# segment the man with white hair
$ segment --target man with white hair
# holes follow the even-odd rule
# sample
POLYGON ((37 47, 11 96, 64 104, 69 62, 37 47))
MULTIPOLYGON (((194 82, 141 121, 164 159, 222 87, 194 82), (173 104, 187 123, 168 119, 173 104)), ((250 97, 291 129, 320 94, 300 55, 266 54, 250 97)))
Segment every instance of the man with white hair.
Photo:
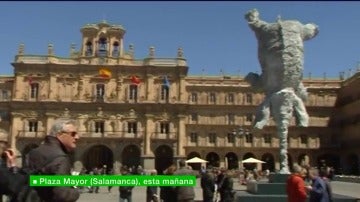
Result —
POLYGON ((303 177, 303 171, 302 167, 297 164, 295 164, 293 168, 295 170, 294 171, 287 180, 286 189, 288 197, 288 202, 305 202, 307 197, 305 185, 303 177))
MULTIPOLYGON (((72 166, 69 155, 76 147, 76 143, 79 138, 77 131, 76 123, 74 120, 66 119, 58 119, 52 126, 48 134, 45 138, 44 143, 29 152, 28 157, 28 168, 41 171, 41 174, 50 175, 70 175, 72 166)), ((77 201, 80 195, 79 191, 72 187, 42 187, 37 189, 37 191, 42 200, 46 202, 73 202, 77 201)))

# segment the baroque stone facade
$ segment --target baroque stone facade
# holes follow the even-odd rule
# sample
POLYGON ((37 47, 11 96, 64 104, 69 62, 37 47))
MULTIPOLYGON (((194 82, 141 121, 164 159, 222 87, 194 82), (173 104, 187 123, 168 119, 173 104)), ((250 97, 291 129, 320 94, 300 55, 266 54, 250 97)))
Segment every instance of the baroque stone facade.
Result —
MULTIPOLYGON (((279 139, 276 135, 276 128, 273 121, 262 130, 251 131, 255 110, 265 96, 253 90, 241 75, 235 76, 198 76, 188 75, 188 66, 182 49, 178 48, 173 58, 157 57, 154 46, 149 48, 149 55, 142 59, 136 59, 134 48, 131 44, 127 50, 123 48, 125 29, 121 26, 102 22, 98 24, 87 24, 82 29, 82 46, 78 52, 72 44, 70 51, 70 56, 66 58, 56 56, 51 43, 48 47, 47 55, 25 55, 25 45, 21 44, 14 62, 14 76, 0 76, 1 95, 0 100, 1 119, 0 126, 2 130, 0 134, 1 141, 9 143, 22 158, 30 149, 39 145, 56 119, 66 117, 77 120, 80 134, 77 150, 72 157, 76 171, 84 167, 88 169, 105 164, 110 168, 118 170, 121 165, 135 166, 140 165, 148 169, 155 168, 161 173, 164 169, 177 160, 197 156, 208 160, 211 165, 232 168, 242 167, 241 160, 252 156, 268 162, 262 166, 271 170, 279 169, 279 139)), ((341 148, 344 129, 329 127, 329 121, 340 108, 334 108, 339 91, 347 80, 315 79, 309 78, 302 80, 309 93, 309 99, 305 102, 310 118, 309 128, 296 127, 293 119, 289 132, 289 164, 296 163, 316 165, 325 157, 329 163, 338 169, 342 167, 342 153, 333 153, 341 148)))

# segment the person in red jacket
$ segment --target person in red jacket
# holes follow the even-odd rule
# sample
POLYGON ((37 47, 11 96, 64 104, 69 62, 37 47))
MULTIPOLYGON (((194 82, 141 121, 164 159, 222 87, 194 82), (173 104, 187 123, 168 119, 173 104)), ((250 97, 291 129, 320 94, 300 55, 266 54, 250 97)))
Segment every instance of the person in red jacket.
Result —
POLYGON ((305 202, 307 197, 304 179, 303 180, 303 175, 302 171, 303 171, 302 167, 298 165, 294 165, 294 171, 287 180, 286 188, 288 199, 287 201, 290 202, 305 202))

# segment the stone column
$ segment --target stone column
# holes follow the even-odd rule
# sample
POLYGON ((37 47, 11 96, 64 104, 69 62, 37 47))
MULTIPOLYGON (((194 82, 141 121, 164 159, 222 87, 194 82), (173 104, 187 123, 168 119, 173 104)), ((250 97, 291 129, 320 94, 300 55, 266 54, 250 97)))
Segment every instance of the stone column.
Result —
POLYGON ((150 101, 151 95, 151 93, 154 93, 154 76, 150 74, 148 74, 147 76, 148 82, 147 80, 146 91, 146 95, 145 99, 146 101, 150 101))
POLYGON ((117 79, 116 84, 116 89, 117 101, 123 100, 122 99, 121 93, 122 87, 123 79, 120 75, 117 79))
POLYGON ((179 82, 179 86, 178 99, 180 102, 184 103, 186 102, 185 93, 186 89, 185 91, 185 76, 180 76, 179 82))
POLYGON ((77 91, 78 95, 78 100, 84 100, 84 81, 83 77, 82 79, 83 75, 80 75, 78 83, 78 93, 77 91))
POLYGON ((153 117, 153 115, 149 114, 145 114, 146 120, 145 132, 144 136, 145 134, 144 155, 154 155, 152 151, 151 150, 151 135, 154 131, 153 117))
MULTIPOLYGON (((25 116, 24 115, 20 113, 12 112, 12 124, 10 128, 9 134, 11 138, 9 143, 10 147, 15 149, 16 147, 16 138, 20 132, 18 127, 19 126, 24 126, 21 119, 25 116)), ((24 130, 24 128, 22 127, 20 130, 24 130)))
POLYGON ((155 167, 155 159, 154 154, 151 150, 151 136, 154 131, 153 116, 154 115, 149 114, 145 114, 146 120, 145 133, 145 137, 144 139, 145 141, 143 145, 144 149, 143 148, 142 161, 143 167, 146 169, 154 169, 155 167))
POLYGON ((56 75, 57 74, 51 73, 49 75, 49 92, 48 96, 49 100, 54 100, 56 95, 56 91, 55 89, 57 88, 56 81, 57 83, 56 78, 57 80, 56 75))
MULTIPOLYGON (((23 100, 22 95, 27 88, 22 88, 23 84, 24 84, 23 82, 24 78, 23 74, 16 73, 15 76, 15 87, 16 85, 15 92, 15 100, 23 100)), ((29 85, 28 83, 25 84, 29 85)))
POLYGON ((177 157, 178 155, 180 157, 185 156, 185 152, 184 145, 186 141, 185 121, 186 116, 184 115, 178 115, 179 120, 178 131, 178 135, 177 139, 178 143, 177 149, 177 157))
POLYGON ((85 122, 88 116, 86 115, 80 115, 77 117, 78 123, 79 121, 78 131, 81 133, 86 133, 87 131, 85 124, 85 122))

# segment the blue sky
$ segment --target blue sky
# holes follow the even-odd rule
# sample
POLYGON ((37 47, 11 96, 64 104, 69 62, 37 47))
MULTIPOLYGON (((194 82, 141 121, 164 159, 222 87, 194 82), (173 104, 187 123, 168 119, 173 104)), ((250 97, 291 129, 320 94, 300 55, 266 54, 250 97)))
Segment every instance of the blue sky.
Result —
POLYGON ((13 69, 11 65, 17 52, 20 43, 25 43, 25 54, 46 55, 48 43, 53 43, 56 56, 68 57, 71 43, 75 43, 79 50, 81 42, 80 28, 88 23, 98 23, 104 19, 110 24, 120 24, 127 30, 124 39, 126 51, 130 43, 135 45, 135 58, 140 59, 146 57, 150 46, 155 47, 157 57, 176 57, 177 47, 182 47, 189 66, 189 75, 201 75, 204 70, 204 75, 220 75, 221 68, 226 75, 244 75, 251 71, 256 72, 261 72, 257 57, 257 42, 254 34, 247 25, 244 15, 249 9, 258 8, 262 19, 269 22, 274 22, 279 14, 284 19, 296 19, 303 23, 313 22, 319 26, 320 31, 317 37, 305 42, 305 55, 304 74, 306 78, 311 71, 312 77, 323 77, 325 71, 328 78, 338 78, 339 72, 344 71, 348 73, 350 69, 355 70, 360 59, 360 2, 239 2, 233 2, 211 1, 207 2, 185 1, 158 2, 154 1, 123 2, 119 1, 97 2, 92 1, 86 2, 47 2, 0 2, 1 23, 0 70, 0 75, 13 75, 13 69))

